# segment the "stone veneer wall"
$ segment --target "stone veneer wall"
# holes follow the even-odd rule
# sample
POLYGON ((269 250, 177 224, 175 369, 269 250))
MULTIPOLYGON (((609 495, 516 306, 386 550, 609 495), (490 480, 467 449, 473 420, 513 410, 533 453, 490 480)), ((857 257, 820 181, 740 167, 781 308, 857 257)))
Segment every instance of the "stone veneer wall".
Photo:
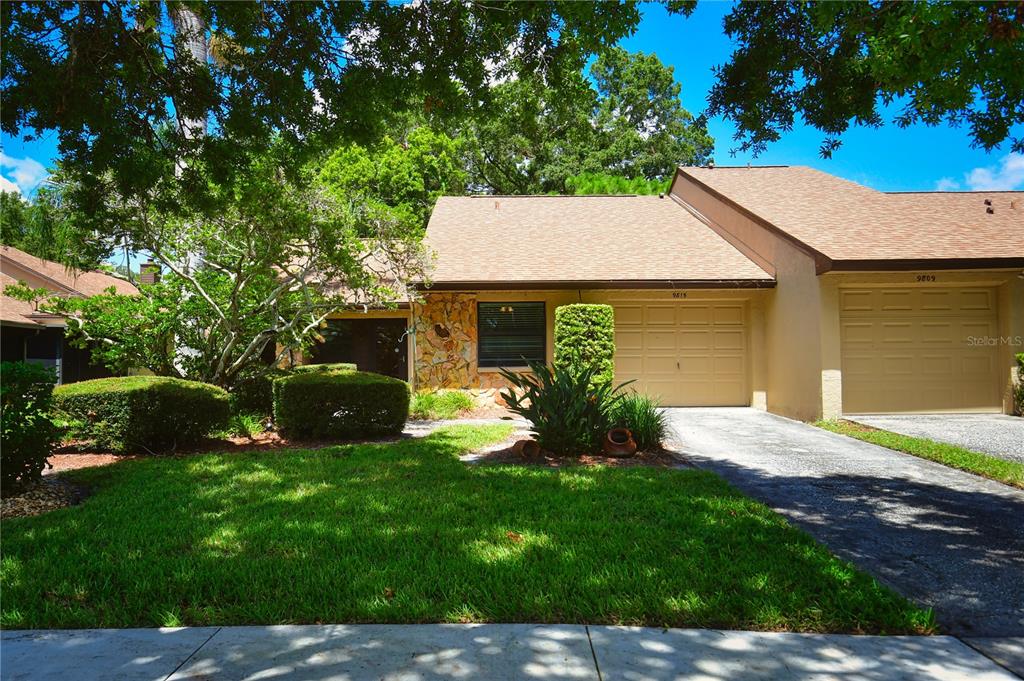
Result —
POLYGON ((472 293, 425 293, 421 302, 413 303, 412 314, 415 337, 414 370, 415 389, 420 390, 435 388, 465 389, 475 391, 483 402, 494 401, 498 389, 508 385, 497 372, 479 372, 477 353, 477 296, 472 293))

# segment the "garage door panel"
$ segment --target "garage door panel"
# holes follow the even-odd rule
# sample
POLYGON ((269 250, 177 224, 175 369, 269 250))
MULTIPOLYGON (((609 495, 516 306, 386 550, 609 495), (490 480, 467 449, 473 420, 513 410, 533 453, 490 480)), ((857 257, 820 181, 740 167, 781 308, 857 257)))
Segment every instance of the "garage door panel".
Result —
POLYGON ((643 332, 640 330, 634 330, 616 329, 615 338, 617 354, 624 352, 642 351, 643 347, 643 332))
POLYGON ((745 312, 743 307, 739 305, 727 306, 722 305, 714 307, 712 312, 713 322, 716 326, 728 325, 741 326, 745 323, 745 312))
POLYGON ((712 324, 712 308, 706 305, 692 304, 678 306, 678 319, 680 324, 685 325, 694 325, 703 326, 712 324))
POLYGON ((665 357, 649 356, 644 359, 641 374, 651 375, 656 374, 660 375, 673 374, 677 369, 678 360, 675 355, 665 357))
POLYGON ((916 336, 914 325, 909 322, 883 322, 879 325, 880 337, 880 342, 887 345, 898 344, 907 345, 913 343, 916 336))
POLYGON ((849 413, 887 412, 1000 411, 997 350, 987 346, 971 347, 970 337, 993 336, 998 333, 995 290, 965 287, 941 288, 855 289, 848 295, 841 293, 840 331, 844 410, 849 413))
POLYGON ((710 377, 714 374, 712 359, 706 355, 701 355, 693 356, 683 355, 678 358, 677 364, 680 380, 687 380, 696 377, 710 377))
POLYGON ((644 330, 644 351, 670 351, 675 352, 677 348, 677 333, 672 330, 644 330))
POLYGON ((913 309, 914 303, 914 294, 909 290, 882 290, 880 298, 880 302, 881 310, 885 312, 905 312, 913 309))
POLYGON ((727 381, 729 377, 733 377, 733 380, 741 379, 745 376, 746 370, 746 364, 744 356, 728 356, 716 355, 713 360, 713 373, 727 381))
POLYGON ((920 368, 922 376, 931 378, 938 377, 952 379, 954 375, 954 371, 955 359, 949 355, 923 355, 921 358, 920 368))
POLYGON ((952 321, 945 321, 933 322, 925 321, 920 323, 919 332, 918 336, 923 345, 934 346, 952 346, 957 344, 958 338, 961 334, 958 331, 958 325, 952 321))
POLYGON ((675 306, 650 305, 645 308, 644 317, 645 323, 649 325, 675 325, 676 321, 676 313, 675 306))
POLYGON ((641 306, 637 305, 621 305, 615 307, 614 312, 615 322, 616 326, 624 326, 641 325, 643 322, 643 310, 641 306))
POLYGON ((874 343, 874 324, 870 322, 860 321, 855 322, 843 322, 841 326, 841 340, 848 345, 856 344, 867 345, 874 343))
POLYGON ((643 372, 643 358, 638 356, 624 356, 617 354, 615 361, 616 372, 622 377, 635 378, 640 376, 643 372))
POLYGON ((992 312, 996 310, 995 301, 995 291, 988 289, 964 289, 959 292, 959 308, 964 311, 987 312, 992 312))
POLYGON ((616 304, 616 380, 621 381, 636 379, 631 388, 656 396, 667 406, 749 405, 747 385, 747 338, 745 304, 732 302, 726 303, 688 301, 673 303, 636 303, 616 304))
POLYGON ((887 354, 882 357, 882 375, 885 377, 892 377, 897 376, 904 377, 914 375, 917 369, 915 365, 915 356, 909 355, 887 354))
POLYGON ((955 292, 950 290, 925 290, 920 293, 921 302, 920 309, 926 311, 937 311, 952 312, 955 308, 956 303, 955 296, 955 292))
POLYGON ((676 333, 679 340, 679 348, 682 352, 697 350, 702 350, 709 351, 713 348, 712 339, 712 333, 710 329, 706 330, 698 330, 683 328, 676 333))
POLYGON ((716 351, 742 351, 745 347, 745 331, 742 329, 716 329, 713 333, 714 347, 716 351))

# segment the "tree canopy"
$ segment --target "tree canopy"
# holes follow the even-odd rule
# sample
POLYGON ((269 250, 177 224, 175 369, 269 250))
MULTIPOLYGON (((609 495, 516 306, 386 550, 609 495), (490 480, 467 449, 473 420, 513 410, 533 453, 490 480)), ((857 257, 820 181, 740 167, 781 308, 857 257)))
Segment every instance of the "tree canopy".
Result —
POLYGON ((60 263, 72 268, 83 269, 94 269, 100 266, 102 260, 110 255, 111 247, 109 241, 99 238, 81 221, 74 220, 68 206, 62 201, 59 189, 52 186, 39 188, 30 202, 14 192, 0 192, 0 243, 17 248, 38 257, 60 263))
POLYGON ((675 80, 673 68, 663 64, 654 54, 630 53, 618 47, 603 51, 591 66, 589 81, 581 72, 552 88, 527 78, 494 85, 491 104, 461 129, 469 150, 471 182, 474 187, 500 194, 557 193, 572 192, 567 179, 582 173, 609 173, 632 179, 661 180, 671 177, 677 166, 705 163, 715 145, 703 121, 695 119, 680 103, 681 85, 675 80))
POLYGON ((725 32, 738 44, 727 63, 717 70, 717 78, 709 97, 709 115, 723 115, 736 123, 739 149, 760 153, 792 128, 798 116, 825 135, 820 152, 827 157, 841 145, 841 137, 851 125, 879 126, 885 121, 885 106, 897 107, 894 122, 903 128, 914 124, 967 126, 974 145, 990 150, 1008 141, 1013 151, 1024 153, 1024 67, 1024 5, 1018 2, 810 2, 738 3, 724 21, 725 32))
POLYGON ((460 118, 491 99, 490 83, 497 79, 536 77, 552 87, 577 74, 589 56, 629 33, 640 20, 635 3, 496 2, 492 3, 278 2, 87 2, 65 3, 4 2, 0 7, 3 104, 0 125, 10 135, 56 129, 62 161, 70 172, 84 171, 81 202, 97 198, 93 178, 108 176, 125 196, 166 185, 169 172, 177 178, 164 201, 200 203, 209 197, 208 181, 221 184, 247 172, 243 164, 274 137, 293 147, 285 160, 301 167, 323 143, 333 147, 341 140, 378 140, 394 113, 416 100, 438 117, 460 118))

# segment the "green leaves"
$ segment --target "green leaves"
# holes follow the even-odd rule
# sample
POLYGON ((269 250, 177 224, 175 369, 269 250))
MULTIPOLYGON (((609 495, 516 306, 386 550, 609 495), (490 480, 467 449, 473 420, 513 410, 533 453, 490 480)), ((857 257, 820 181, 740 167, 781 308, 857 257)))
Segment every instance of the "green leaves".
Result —
MULTIPOLYGON (((162 185, 190 181, 176 164, 205 166, 221 184, 245 175, 244 156, 268 150, 277 135, 293 150, 286 159, 294 170, 340 140, 365 143, 377 139, 396 114, 429 96, 433 110, 449 120, 460 119, 489 96, 492 78, 537 78, 555 86, 579 71, 587 57, 631 32, 640 19, 634 3, 199 3, 53 3, 5 2, 0 8, 3 109, 0 113, 1 128, 10 135, 57 130, 62 160, 75 171, 99 177, 110 172, 119 192, 128 195, 148 194, 162 185)), ((207 187, 194 181, 180 200, 193 208, 203 205, 207 187)))
POLYGON ((665 180, 672 177, 677 166, 704 163, 713 149, 713 141, 704 124, 684 109, 679 99, 680 86, 675 80, 673 71, 654 56, 615 48, 603 51, 589 71, 594 85, 579 72, 568 77, 556 87, 536 80, 524 79, 499 83, 492 88, 491 103, 463 129, 471 164, 471 183, 499 194, 562 193, 573 190, 573 178, 585 174, 611 173, 630 179, 665 180))
POLYGON ((902 127, 919 123, 969 126, 973 144, 990 150, 1008 141, 1013 151, 1024 152, 1024 138, 1013 129, 1024 121, 1024 72, 1018 66, 1024 59, 1024 33, 1020 8, 1010 3, 925 3, 803 2, 779 4, 741 3, 725 18, 725 29, 738 46, 727 63, 716 71, 718 78, 709 97, 709 115, 723 115, 736 123, 739 149, 757 154, 794 126, 797 116, 825 134, 821 155, 828 157, 840 144, 840 137, 852 125, 881 126, 884 106, 895 103, 901 107, 893 122, 902 127))
POLYGON ((371 147, 352 144, 340 148, 329 155, 320 168, 319 179, 335 201, 363 201, 365 210, 362 219, 369 220, 384 218, 405 226, 412 232, 423 232, 437 197, 444 194, 460 194, 465 190, 466 176, 462 163, 460 142, 426 127, 415 127, 400 141, 387 137, 371 147))
POLYGON ((573 456, 598 451, 603 436, 611 426, 611 414, 623 396, 621 391, 625 384, 613 387, 611 382, 594 381, 600 367, 576 365, 552 368, 541 362, 529 362, 529 373, 516 373, 502 368, 500 374, 512 387, 500 395, 511 410, 530 421, 537 441, 543 449, 558 455, 573 456))
POLYGON ((52 368, 22 362, 3 362, 0 366, 0 424, 2 431, 0 438, 0 487, 6 492, 16 487, 39 479, 50 455, 52 445, 58 436, 57 429, 51 420, 50 413, 53 389, 57 377, 52 368))

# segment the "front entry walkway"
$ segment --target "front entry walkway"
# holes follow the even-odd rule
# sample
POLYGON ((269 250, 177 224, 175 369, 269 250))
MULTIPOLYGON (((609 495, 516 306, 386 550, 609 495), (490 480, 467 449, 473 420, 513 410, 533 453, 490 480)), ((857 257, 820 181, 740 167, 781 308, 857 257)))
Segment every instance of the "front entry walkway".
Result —
MULTIPOLYGON (((1024 491, 944 466, 753 409, 737 408, 667 409, 680 450, 699 466, 716 471, 737 487, 764 502, 799 525, 841 557, 846 558, 919 603, 933 607, 941 628, 962 637, 1024 637, 1024 491)), ((1018 664, 1024 670, 1024 651, 1018 664)))
POLYGON ((320 625, 253 627, 3 632, 0 653, 4 680, 103 681, 297 680, 312 681, 427 681, 544 679, 662 681, 685 679, 780 681, 839 679, 846 681, 954 681, 1015 681, 1012 675, 952 637, 880 637, 566 625, 490 624, 482 625, 320 625))

